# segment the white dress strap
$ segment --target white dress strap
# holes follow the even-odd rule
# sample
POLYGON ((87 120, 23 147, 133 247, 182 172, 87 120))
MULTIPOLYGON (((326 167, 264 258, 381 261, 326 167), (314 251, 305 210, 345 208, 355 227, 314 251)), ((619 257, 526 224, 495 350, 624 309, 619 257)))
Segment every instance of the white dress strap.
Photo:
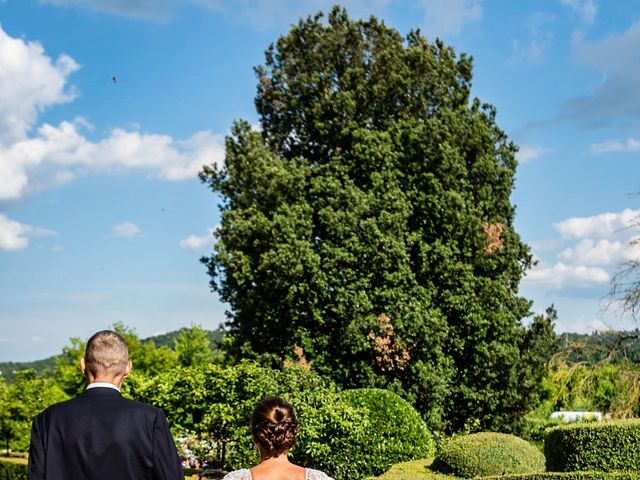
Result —
POLYGON ((223 477, 223 480, 252 480, 252 478, 250 470, 246 469, 239 469, 241 470, 237 470, 230 472, 223 477))

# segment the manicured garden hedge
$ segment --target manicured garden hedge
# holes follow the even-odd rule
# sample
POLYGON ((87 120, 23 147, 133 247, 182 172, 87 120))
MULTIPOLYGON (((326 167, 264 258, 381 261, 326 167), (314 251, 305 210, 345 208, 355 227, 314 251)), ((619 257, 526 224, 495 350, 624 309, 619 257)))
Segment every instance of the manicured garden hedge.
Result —
POLYGON ((640 475, 636 472, 598 472, 600 471, 590 472, 583 471, 581 472, 549 472, 526 474, 517 474, 497 476, 482 477, 477 480, 636 480, 640 479, 640 475))
POLYGON ((339 394, 341 400, 361 412, 362 421, 366 423, 365 436, 352 437, 352 442, 344 453, 355 464, 360 464, 366 467, 371 474, 377 475, 387 470, 395 463, 432 456, 435 452, 435 443, 431 434, 422 418, 412 405, 394 393, 381 389, 365 389, 346 390, 339 394))
POLYGON ((516 436, 498 433, 484 432, 455 438, 443 447, 434 461, 433 468, 444 473, 449 473, 458 477, 469 478, 483 476, 540 472, 545 470, 545 458, 539 450, 524 440, 516 436))
POLYGON ((640 472, 640 419, 595 423, 576 423, 553 428, 546 432, 544 449, 546 460, 546 470, 551 471, 563 472, 582 471, 599 471, 603 472, 620 471, 631 471, 640 472))
POLYGON ((11 461, 7 461, 0 459, 0 480, 27 480, 27 465, 23 463, 19 463, 11 461))

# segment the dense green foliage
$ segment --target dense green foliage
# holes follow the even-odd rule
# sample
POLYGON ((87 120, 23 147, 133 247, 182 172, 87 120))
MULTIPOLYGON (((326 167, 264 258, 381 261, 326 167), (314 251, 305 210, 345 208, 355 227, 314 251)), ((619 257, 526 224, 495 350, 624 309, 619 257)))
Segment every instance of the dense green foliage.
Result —
POLYGON ((348 404, 366 413, 368 426, 366 436, 355 440, 360 440, 347 446, 346 458, 351 458, 354 463, 364 463, 369 464, 372 473, 380 473, 385 471, 393 464, 398 462, 431 456, 435 451, 435 442, 426 425, 416 410, 405 400, 390 391, 379 389, 356 389, 341 392, 340 397, 348 404))
POLYGON ((249 420, 256 401, 271 395, 278 395, 292 403, 296 409, 301 428, 297 444, 291 455, 293 461, 327 471, 337 479, 357 479, 380 473, 398 459, 415 458, 430 448, 430 436, 418 414, 408 404, 392 394, 365 392, 370 400, 361 406, 345 399, 336 387, 301 365, 293 364, 281 370, 275 370, 246 361, 234 366, 206 365, 175 369, 149 379, 134 377, 128 389, 134 398, 159 406, 164 409, 175 435, 192 434, 211 447, 210 455, 214 464, 228 470, 249 466, 258 462, 249 429, 249 420), (386 438, 385 419, 371 409, 372 403, 379 404, 389 413, 400 416, 401 420, 386 418, 399 430, 386 438), (418 440, 419 432, 423 433, 422 444, 402 454, 385 443, 397 440, 406 444, 406 436, 418 440), (414 423, 402 423, 402 418, 414 423))
POLYGON ((498 480, 636 480, 640 478, 639 472, 610 472, 588 471, 582 471, 578 472, 546 472, 527 474, 505 475, 497 476, 481 477, 485 480, 493 479, 498 480))
POLYGON ((541 443, 544 430, 561 422, 555 422, 549 419, 551 413, 560 410, 585 411, 598 411, 613 418, 626 418, 637 417, 640 413, 640 366, 627 361, 586 363, 587 362, 572 362, 569 358, 572 354, 571 350, 563 350, 554 356, 548 364, 547 374, 541 383, 543 393, 538 404, 526 415, 523 431, 523 437, 541 443))
POLYGON ((434 463, 434 468, 445 473, 450 473, 457 477, 470 478, 482 476, 540 472, 545 470, 545 458, 539 450, 524 440, 516 436, 498 433, 483 432, 457 437, 453 439, 440 449, 434 463))
POLYGON ((431 426, 456 430, 475 419, 485 428, 510 429, 535 400, 540 370, 525 348, 537 343, 520 323, 529 313, 529 302, 517 294, 518 282, 532 258, 513 227, 514 208, 509 199, 515 174, 517 149, 496 124, 494 108, 470 97, 472 63, 469 56, 457 54, 441 42, 430 43, 418 32, 410 32, 406 38, 376 19, 352 22, 341 8, 334 8, 325 22, 320 15, 300 22, 266 51, 266 64, 256 69, 259 79, 256 103, 262 131, 252 130, 247 122, 236 122, 227 141, 225 165, 205 167, 200 176, 222 199, 222 219, 214 254, 206 259, 212 287, 231 308, 229 327, 235 339, 231 352, 278 363, 300 346, 317 371, 346 387, 388 387, 414 404, 431 426))
MULTIPOLYGON (((49 377, 53 376, 56 370, 56 366, 60 363, 73 365, 67 372, 73 377, 77 379, 76 365, 75 361, 79 360, 79 356, 83 350, 86 342, 78 338, 71 339, 71 345, 66 346, 62 354, 49 357, 45 359, 28 362, 0 362, 0 373, 6 382, 10 384, 14 382, 16 372, 27 370, 35 370, 37 377, 49 377)), ((183 326, 181 329, 143 339, 136 339, 143 344, 151 342, 157 347, 167 347, 170 349, 175 349, 175 343, 179 336, 190 329, 183 326)), ((223 333, 221 329, 217 329, 212 331, 204 330, 209 340, 209 347, 215 356, 220 354, 219 351, 223 333)), ((134 330, 121 327, 130 332, 134 330)))
POLYGON ((588 470, 609 472, 614 471, 631 471, 640 472, 640 419, 622 420, 609 422, 581 423, 559 426, 549 430, 546 434, 544 448, 547 470, 552 471, 573 471, 588 470))
POLYGON ((13 461, 7 461, 0 457, 0 480, 27 480, 27 465, 24 463, 20 463, 13 461))
MULTIPOLYGON (((178 364, 185 366, 210 362, 214 355, 211 345, 209 333, 197 326, 179 329, 173 337, 174 346, 168 347, 162 342, 155 342, 153 338, 144 340, 139 337, 135 329, 129 328, 121 323, 113 324, 113 330, 122 335, 127 343, 129 351, 129 357, 133 364, 135 373, 149 376, 153 376, 173 368, 178 364)), ((54 378, 67 394, 74 395, 83 391, 86 386, 86 380, 80 371, 79 363, 84 351, 87 339, 76 338, 70 338, 70 345, 65 346, 61 355, 56 358, 54 378)))
POLYGON ((0 378, 0 447, 7 450, 27 451, 29 446, 32 418, 51 404, 64 400, 68 398, 53 379, 37 378, 34 370, 27 370, 16 373, 14 384, 8 385, 0 378))

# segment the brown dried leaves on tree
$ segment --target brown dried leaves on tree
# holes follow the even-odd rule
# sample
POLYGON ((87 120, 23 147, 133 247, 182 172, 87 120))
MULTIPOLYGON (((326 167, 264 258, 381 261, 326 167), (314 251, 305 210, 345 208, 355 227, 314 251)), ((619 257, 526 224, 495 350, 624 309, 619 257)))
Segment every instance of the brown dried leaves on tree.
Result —
POLYGON ((486 223, 483 225, 484 241, 484 251, 488 254, 494 253, 497 249, 501 247, 503 243, 501 238, 504 228, 504 224, 500 223, 486 223))
POLYGON ((372 340, 374 350, 377 354, 374 358, 374 362, 381 370, 386 372, 400 370, 404 370, 410 359, 410 350, 414 347, 410 345, 403 347, 397 341, 391 320, 385 313, 378 315, 377 320, 379 329, 378 333, 371 331, 368 337, 372 340))

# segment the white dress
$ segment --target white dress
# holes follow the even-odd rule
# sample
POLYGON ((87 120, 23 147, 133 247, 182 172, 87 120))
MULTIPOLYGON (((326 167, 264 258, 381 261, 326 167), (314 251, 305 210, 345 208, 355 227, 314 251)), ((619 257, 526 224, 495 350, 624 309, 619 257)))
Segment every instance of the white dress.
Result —
MULTIPOLYGON (((228 473, 222 480, 252 480, 251 472, 247 469, 241 469, 228 473)), ((309 469, 305 469, 306 473, 306 480, 334 480, 327 475, 323 472, 317 470, 309 469)))

